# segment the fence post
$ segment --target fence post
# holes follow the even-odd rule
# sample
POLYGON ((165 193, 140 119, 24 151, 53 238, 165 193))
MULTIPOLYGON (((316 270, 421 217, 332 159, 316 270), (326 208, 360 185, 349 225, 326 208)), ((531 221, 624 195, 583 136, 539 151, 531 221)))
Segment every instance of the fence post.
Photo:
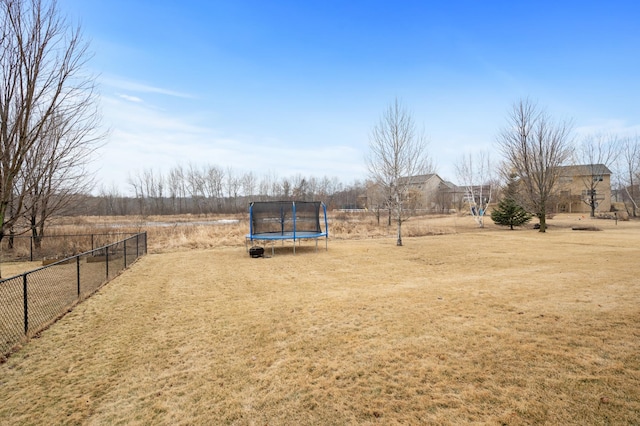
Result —
POLYGON ((91 250, 94 250, 94 234, 91 234, 91 250))
POLYGON ((146 254, 148 253, 147 238, 147 233, 145 230, 144 235, 144 254, 146 254))
POLYGON ((76 256, 77 276, 77 293, 78 299, 80 298, 81 290, 80 270, 80 255, 76 256))
POLYGON ((33 259, 33 236, 31 236, 30 239, 30 260, 32 263, 33 259))
POLYGON ((23 295, 24 317, 24 332, 26 336, 28 332, 28 304, 27 283, 27 275, 25 272, 23 275, 23 295))
POLYGON ((136 234, 136 257, 137 259, 140 255, 139 254, 139 241, 140 233, 136 234))
POLYGON ((127 239, 125 239, 123 245, 124 243, 124 252, 123 250, 124 258, 124 267, 126 270, 127 266, 127 239))
MULTIPOLYGON (((44 309, 38 302, 30 306, 29 299, 30 295, 29 290, 31 272, 25 272, 14 277, 17 281, 22 275, 23 305, 23 329, 24 335, 16 340, 14 336, 0 336, 4 345, 6 339, 6 344, 12 345, 24 338, 34 334, 41 330, 40 321, 42 315, 45 322, 53 320, 62 315, 68 308, 61 309, 63 311, 52 312, 48 311, 50 307, 57 309, 54 305, 44 309), (34 328, 31 329, 30 318, 30 313, 31 309, 34 313, 34 328)), ((96 253, 97 249, 91 252, 87 252, 71 257, 64 259, 68 261, 74 257, 76 258, 76 285, 79 303, 82 292, 82 257, 90 256, 96 253)), ((147 254, 141 252, 147 248, 146 240, 147 232, 136 234, 136 251, 141 255, 147 254), (146 241, 138 241, 143 237, 146 241)), ((113 244, 106 248, 105 258, 107 282, 109 278, 109 248, 114 246, 114 252, 117 256, 117 245, 113 244)), ((132 248, 128 249, 129 253, 127 255, 127 243, 125 239, 125 264, 134 262, 137 259, 130 259, 133 255, 132 248)), ((69 286, 71 277, 66 274, 63 269, 65 286, 69 286)), ((17 300, 19 303, 18 287, 15 288, 17 300)), ((118 268, 119 263, 116 263, 116 275, 119 271, 118 268)), ((34 292, 34 296, 37 296, 37 288, 34 292)), ((30 237, 30 241, 33 243, 34 239, 30 237)), ((19 286, 19 281, 14 284, 19 286)), ((0 352, 0 356, 5 355, 0 352)), ((101 247, 98 252, 102 251, 101 247)), ((36 302, 35 298, 31 299, 36 302)), ((0 306, 0 310, 4 307, 0 306)))

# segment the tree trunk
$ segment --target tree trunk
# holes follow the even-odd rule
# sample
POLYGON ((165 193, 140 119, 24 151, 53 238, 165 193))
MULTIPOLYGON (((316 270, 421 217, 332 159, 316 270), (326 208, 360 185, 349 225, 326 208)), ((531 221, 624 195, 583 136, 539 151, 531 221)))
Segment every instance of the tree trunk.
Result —
POLYGON ((400 194, 396 191, 395 196, 396 213, 397 225, 397 246, 402 246, 401 223, 402 225, 402 211, 403 211, 401 202, 400 201, 400 194))
POLYGON ((539 232, 544 233, 546 232, 546 213, 539 213, 538 216, 540 224, 540 227, 539 232))
POLYGON ((30 219, 30 225, 32 237, 33 242, 36 249, 40 249, 41 247, 41 241, 42 239, 38 231, 37 222, 36 224, 36 219, 33 215, 30 219))
POLYGON ((633 176, 633 172, 630 171, 629 176, 629 182, 630 194, 628 190, 627 192, 628 194, 631 199, 632 203, 632 213, 633 217, 636 217, 636 213, 635 194, 634 181, 633 176))
POLYGON ((0 201, 0 242, 1 242, 6 233, 5 230, 9 228, 5 226, 5 216, 8 204, 8 202, 6 202, 0 201))

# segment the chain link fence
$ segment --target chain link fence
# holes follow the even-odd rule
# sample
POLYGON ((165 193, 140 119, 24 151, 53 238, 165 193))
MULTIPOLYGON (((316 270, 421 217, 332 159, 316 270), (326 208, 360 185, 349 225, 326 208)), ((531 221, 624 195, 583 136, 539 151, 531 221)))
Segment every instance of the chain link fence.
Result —
POLYGON ((17 345, 42 330, 62 316, 73 306, 87 297, 142 256, 147 253, 147 232, 141 233, 111 244, 64 259, 38 269, 0 281, 0 360, 10 353, 17 345))
POLYGON ((107 233, 74 234, 70 235, 48 235, 36 237, 25 235, 6 235, 0 242, 0 251, 3 261, 33 261, 43 259, 51 259, 56 258, 60 259, 74 256, 80 253, 84 253, 109 244, 114 241, 119 241, 130 236, 136 235, 136 233, 111 232, 107 233))

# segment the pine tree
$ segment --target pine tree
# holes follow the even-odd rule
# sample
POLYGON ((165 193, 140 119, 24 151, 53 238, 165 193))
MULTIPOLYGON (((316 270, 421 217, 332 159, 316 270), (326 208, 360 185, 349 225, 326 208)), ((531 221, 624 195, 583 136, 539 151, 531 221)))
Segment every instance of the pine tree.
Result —
POLYGON ((501 200, 496 208, 492 211, 491 216, 492 220, 498 225, 509 226, 512 231, 515 226, 521 226, 526 224, 532 219, 532 215, 529 213, 522 207, 511 197, 507 196, 501 200))

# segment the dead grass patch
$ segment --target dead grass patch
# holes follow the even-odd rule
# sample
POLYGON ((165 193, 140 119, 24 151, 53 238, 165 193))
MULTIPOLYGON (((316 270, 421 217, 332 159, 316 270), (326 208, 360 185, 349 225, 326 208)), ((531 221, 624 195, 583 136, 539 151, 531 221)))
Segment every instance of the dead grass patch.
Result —
MULTIPOLYGON (((169 252, 157 251, 139 261, 0 366, 0 424, 470 424, 640 424, 640 333, 638 244, 639 222, 603 223, 603 233, 571 232, 577 218, 555 218, 547 235, 528 229, 511 231, 489 225, 481 230, 450 218, 434 218, 427 229, 450 227, 453 233, 405 239, 405 247, 395 247, 395 238, 361 238, 330 241, 328 252, 304 243, 293 256, 290 245, 277 245, 274 257, 251 259, 240 240, 228 246, 188 250, 184 244, 169 252)), ((184 240, 216 238, 199 230, 184 232, 184 240)), ((234 227, 221 233, 230 241, 234 227)))

